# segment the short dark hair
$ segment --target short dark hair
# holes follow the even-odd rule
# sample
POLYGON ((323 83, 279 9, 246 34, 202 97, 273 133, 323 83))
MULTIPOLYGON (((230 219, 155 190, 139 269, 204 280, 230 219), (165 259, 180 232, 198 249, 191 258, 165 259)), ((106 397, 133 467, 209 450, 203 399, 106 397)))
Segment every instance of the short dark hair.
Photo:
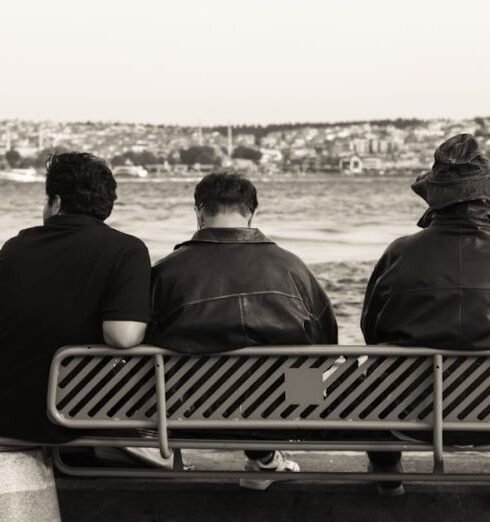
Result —
POLYGON ((105 161, 89 153, 75 152, 52 154, 46 164, 46 191, 50 204, 57 194, 61 199, 61 211, 66 214, 80 214, 92 216, 103 221, 111 214, 114 202, 117 197, 116 192, 117 184, 111 171, 105 161))
POLYGON ((250 180, 232 170, 212 173, 204 177, 196 186, 194 196, 196 208, 200 209, 203 208, 207 214, 213 216, 225 209, 234 209, 244 216, 255 211, 258 205, 257 194, 256 188, 250 180))

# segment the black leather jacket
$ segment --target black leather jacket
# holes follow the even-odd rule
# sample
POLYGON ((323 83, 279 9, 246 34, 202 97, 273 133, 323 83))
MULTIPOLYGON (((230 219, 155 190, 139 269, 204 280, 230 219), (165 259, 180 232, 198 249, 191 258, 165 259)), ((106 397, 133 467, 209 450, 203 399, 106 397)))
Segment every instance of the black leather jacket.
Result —
POLYGON ((376 266, 367 287, 361 324, 367 344, 387 343, 453 349, 490 349, 490 206, 483 202, 475 201, 454 205, 443 210, 428 212, 420 226, 428 226, 424 230, 410 236, 399 238, 390 245, 376 266))
POLYGON ((276 245, 255 228, 206 228, 198 231, 191 240, 176 246, 174 252, 156 264, 152 272, 153 321, 147 339, 149 343, 186 353, 209 353, 256 345, 337 344, 337 326, 333 310, 327 295, 313 275, 299 258, 276 245))

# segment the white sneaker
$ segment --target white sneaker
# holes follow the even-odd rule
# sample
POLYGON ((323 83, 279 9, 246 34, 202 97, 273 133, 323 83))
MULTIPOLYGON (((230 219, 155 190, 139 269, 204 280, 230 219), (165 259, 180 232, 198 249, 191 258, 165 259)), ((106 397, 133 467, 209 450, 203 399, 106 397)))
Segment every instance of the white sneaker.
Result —
MULTIPOLYGON (((244 466, 244 471, 251 471, 255 472, 259 471, 278 472, 300 472, 299 464, 294 461, 287 459, 284 453, 276 450, 272 459, 270 462, 265 463, 260 460, 255 460, 249 459, 244 466)), ((240 487, 243 487, 258 490, 265 490, 276 480, 264 479, 240 479, 240 487)))

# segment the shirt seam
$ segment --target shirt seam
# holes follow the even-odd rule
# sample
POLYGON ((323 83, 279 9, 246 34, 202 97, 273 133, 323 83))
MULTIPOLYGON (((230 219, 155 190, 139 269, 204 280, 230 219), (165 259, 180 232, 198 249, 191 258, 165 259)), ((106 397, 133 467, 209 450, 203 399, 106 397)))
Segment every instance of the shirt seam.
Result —
POLYGON ((180 305, 176 307, 171 311, 166 314, 163 318, 155 320, 159 323, 166 321, 165 320, 169 317, 178 311, 187 306, 220 300, 232 298, 238 298, 250 296, 263 295, 278 295, 298 300, 302 303, 305 310, 310 316, 315 317, 307 309, 305 303, 301 297, 278 291, 258 291, 254 292, 248 292, 229 294, 207 298, 199 299, 194 300, 185 302, 180 305))
POLYGON ((397 295, 409 293, 413 293, 425 291, 429 290, 433 290, 437 291, 442 290, 485 290, 490 291, 490 283, 483 285, 469 285, 461 284, 457 285, 441 286, 426 286, 418 288, 392 291, 389 292, 388 295, 397 295))
POLYGON ((239 308, 240 312, 240 316, 242 329, 243 334, 246 339, 251 340, 247 332, 246 326, 245 323, 244 311, 243 300, 243 296, 240 296, 238 299, 239 308))
POLYGON ((175 250, 185 246, 195 245, 200 243, 203 244, 240 244, 263 245, 275 245, 274 241, 266 240, 249 240, 231 239, 227 240, 221 239, 220 240, 214 239, 197 239, 186 241, 175 246, 175 250))
POLYGON ((317 315, 310 313, 311 316, 318 321, 320 321, 320 318, 324 315, 325 311, 329 308, 329 303, 325 304, 320 313, 317 315))

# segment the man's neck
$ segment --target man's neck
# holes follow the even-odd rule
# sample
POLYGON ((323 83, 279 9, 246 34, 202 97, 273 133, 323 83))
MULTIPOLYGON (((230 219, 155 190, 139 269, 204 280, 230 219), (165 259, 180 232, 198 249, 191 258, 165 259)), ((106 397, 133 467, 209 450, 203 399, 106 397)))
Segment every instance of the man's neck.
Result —
POLYGON ((249 228, 249 219, 239 214, 218 214, 214 216, 207 216, 203 225, 203 228, 249 228))

